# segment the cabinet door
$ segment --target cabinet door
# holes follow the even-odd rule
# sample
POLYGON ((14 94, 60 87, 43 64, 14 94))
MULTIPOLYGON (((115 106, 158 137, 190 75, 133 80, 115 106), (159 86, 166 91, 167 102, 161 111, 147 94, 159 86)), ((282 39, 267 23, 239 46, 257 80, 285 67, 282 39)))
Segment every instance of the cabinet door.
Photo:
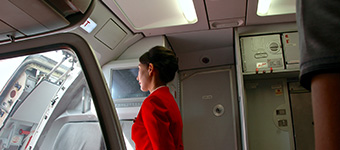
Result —
POLYGON ((237 125, 238 119, 237 106, 235 98, 235 92, 234 76, 232 68, 221 68, 219 69, 208 69, 196 70, 181 72, 181 81, 182 102, 183 128, 183 136, 184 146, 186 149, 201 150, 213 149, 234 150, 239 148, 238 143, 238 132, 237 125))
POLYGON ((291 114, 287 85, 286 80, 284 79, 269 79, 267 80, 255 80, 245 81, 245 87, 247 107, 247 122, 248 136, 249 146, 251 150, 285 150, 294 149, 294 143, 292 127, 291 114))
POLYGON ((313 150, 315 149, 314 132, 314 126, 313 113, 312 106, 311 93, 308 92, 294 91, 291 85, 293 84, 290 84, 290 98, 291 102, 292 114, 294 125, 294 131, 296 147, 297 150, 313 150))

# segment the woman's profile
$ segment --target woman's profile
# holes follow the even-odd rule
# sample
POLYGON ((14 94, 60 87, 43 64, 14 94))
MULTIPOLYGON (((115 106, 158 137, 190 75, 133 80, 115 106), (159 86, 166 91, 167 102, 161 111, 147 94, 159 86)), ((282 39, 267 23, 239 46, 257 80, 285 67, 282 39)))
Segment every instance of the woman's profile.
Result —
POLYGON ((161 46, 157 46, 152 48, 147 52, 142 55, 139 59, 139 70, 137 78, 142 91, 149 91, 150 95, 144 100, 136 119, 132 127, 132 138, 135 143, 136 150, 183 150, 182 133, 183 125, 181 115, 178 106, 169 90, 166 84, 174 79, 175 74, 178 69, 178 59, 173 51, 161 46))

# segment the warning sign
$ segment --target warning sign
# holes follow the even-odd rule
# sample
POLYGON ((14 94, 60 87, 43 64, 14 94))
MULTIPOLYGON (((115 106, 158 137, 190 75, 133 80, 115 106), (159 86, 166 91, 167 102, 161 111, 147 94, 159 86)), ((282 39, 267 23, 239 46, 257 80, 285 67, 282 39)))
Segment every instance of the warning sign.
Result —
POLYGON ((21 144, 23 137, 24 136, 14 135, 11 140, 11 144, 16 145, 17 144, 21 144))
POLYGON ((282 89, 275 89, 275 95, 278 96, 282 95, 283 94, 282 89))

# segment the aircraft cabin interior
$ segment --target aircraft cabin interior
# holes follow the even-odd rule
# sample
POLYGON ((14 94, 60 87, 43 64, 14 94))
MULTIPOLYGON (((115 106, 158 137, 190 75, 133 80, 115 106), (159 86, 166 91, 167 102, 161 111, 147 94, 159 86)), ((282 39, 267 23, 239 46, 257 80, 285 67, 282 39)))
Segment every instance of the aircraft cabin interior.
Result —
POLYGON ((2 0, 0 7, 0 65, 1 71, 0 80, 0 150, 40 150, 71 149, 94 150, 98 149, 127 150, 135 150, 135 145, 131 137, 131 128, 144 99, 151 93, 141 91, 137 80, 139 57, 154 46, 164 46, 174 51, 178 58, 179 68, 174 80, 167 84, 181 112, 183 123, 183 142, 185 150, 314 150, 314 130, 311 98, 311 94, 299 84, 299 38, 296 20, 296 0, 135 0, 2 0))

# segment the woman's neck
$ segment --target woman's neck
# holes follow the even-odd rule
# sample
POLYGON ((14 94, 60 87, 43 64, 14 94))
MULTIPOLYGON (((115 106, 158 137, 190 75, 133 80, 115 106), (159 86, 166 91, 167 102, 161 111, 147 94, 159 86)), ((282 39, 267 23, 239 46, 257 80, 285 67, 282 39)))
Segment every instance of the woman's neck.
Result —
POLYGON ((161 80, 159 76, 159 73, 155 70, 152 76, 151 82, 150 86, 151 85, 150 89, 149 90, 150 94, 151 93, 157 89, 158 88, 162 86, 163 86, 167 85, 163 82, 161 80))
POLYGON ((150 94, 159 89, 166 86, 167 85, 161 85, 157 87, 150 91, 150 94))
POLYGON ((149 88, 150 93, 156 89, 157 88, 161 86, 165 86, 167 84, 165 84, 160 80, 159 76, 155 71, 155 73, 152 78, 151 80, 151 84, 149 85, 151 85, 150 90, 149 88))

